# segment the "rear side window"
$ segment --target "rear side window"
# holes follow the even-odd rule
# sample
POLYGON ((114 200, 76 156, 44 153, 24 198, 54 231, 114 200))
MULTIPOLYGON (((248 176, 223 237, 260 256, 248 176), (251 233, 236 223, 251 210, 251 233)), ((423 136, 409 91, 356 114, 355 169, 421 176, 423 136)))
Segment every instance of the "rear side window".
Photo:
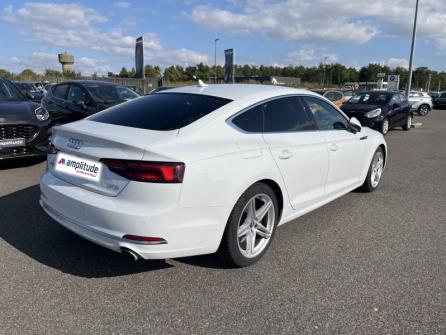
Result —
POLYGON ((286 97, 280 98, 268 102, 264 104, 264 133, 275 132, 292 132, 309 130, 313 130, 316 128, 312 120, 304 109, 298 97, 286 97))
POLYGON ((262 112, 263 108, 263 105, 259 105, 246 111, 235 117, 232 121, 232 123, 241 129, 247 132, 261 133, 263 130, 263 116, 262 112))
POLYGON ((65 99, 67 89, 68 85, 64 84, 62 85, 57 85, 52 88, 52 92, 54 97, 61 99, 65 99))
POLYGON ((196 94, 172 93, 161 93, 138 98, 111 108, 104 112, 90 117, 89 120, 99 122, 137 128, 164 131, 175 130, 186 126, 209 114, 230 102, 232 100, 209 96, 196 94))

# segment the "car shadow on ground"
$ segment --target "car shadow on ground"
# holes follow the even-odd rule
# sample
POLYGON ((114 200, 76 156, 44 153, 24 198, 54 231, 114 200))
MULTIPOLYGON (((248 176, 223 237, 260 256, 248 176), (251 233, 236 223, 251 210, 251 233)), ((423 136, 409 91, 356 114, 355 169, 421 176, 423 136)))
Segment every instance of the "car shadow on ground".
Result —
POLYGON ((142 261, 134 262, 122 254, 117 253, 96 245, 76 235, 58 224, 44 213, 38 202, 40 194, 39 186, 35 185, 7 195, 0 198, 0 238, 16 249, 37 261, 50 267, 75 276, 90 278, 113 277, 164 269, 173 266, 163 261, 142 261))
POLYGON ((39 164, 45 161, 46 160, 46 156, 42 157, 24 158, 21 158, 4 160, 4 161, 0 160, 0 171, 3 170, 15 169, 17 168, 28 167, 39 164))

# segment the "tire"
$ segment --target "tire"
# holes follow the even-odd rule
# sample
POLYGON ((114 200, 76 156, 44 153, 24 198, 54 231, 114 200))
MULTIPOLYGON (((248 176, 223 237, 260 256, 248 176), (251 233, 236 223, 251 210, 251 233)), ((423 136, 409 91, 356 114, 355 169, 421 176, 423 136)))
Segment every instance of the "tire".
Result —
POLYGON ((412 125, 412 116, 409 114, 406 119, 405 123, 402 127, 403 130, 408 131, 409 131, 412 125))
POLYGON ((420 116, 426 116, 430 111, 431 110, 429 106, 425 104, 424 104, 420 106, 419 107, 417 111, 420 116))
POLYGON ((386 118, 382 121, 380 132, 384 135, 386 135, 388 133, 390 125, 389 120, 390 119, 386 118))
POLYGON ((270 187, 262 183, 256 183, 244 192, 235 205, 228 220, 217 254, 222 260, 237 267, 244 267, 255 263, 263 256, 268 249, 274 237, 278 221, 278 216, 279 210, 276 195, 270 187), (250 213, 254 213, 252 205, 254 206, 257 215, 261 208, 268 209, 260 220, 256 221, 250 219, 250 213))
POLYGON ((378 188, 380 184, 382 177, 384 166, 385 161, 384 160, 384 154, 383 150, 380 146, 375 152, 374 154, 371 162, 369 168, 366 178, 363 184, 359 189, 360 191, 367 192, 372 192, 378 188), (378 167, 374 165, 376 164, 379 159, 381 159, 381 165, 379 177, 377 183, 374 179, 376 176, 375 172, 378 172, 374 169, 378 167))

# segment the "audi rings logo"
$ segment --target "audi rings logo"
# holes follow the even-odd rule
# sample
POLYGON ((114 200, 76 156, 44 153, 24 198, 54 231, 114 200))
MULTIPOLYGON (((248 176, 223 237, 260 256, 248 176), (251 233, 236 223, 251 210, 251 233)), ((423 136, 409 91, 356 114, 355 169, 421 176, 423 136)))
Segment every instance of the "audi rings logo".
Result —
POLYGON ((82 147, 83 143, 83 141, 79 139, 74 138, 70 138, 67 143, 67 147, 78 150, 82 147))

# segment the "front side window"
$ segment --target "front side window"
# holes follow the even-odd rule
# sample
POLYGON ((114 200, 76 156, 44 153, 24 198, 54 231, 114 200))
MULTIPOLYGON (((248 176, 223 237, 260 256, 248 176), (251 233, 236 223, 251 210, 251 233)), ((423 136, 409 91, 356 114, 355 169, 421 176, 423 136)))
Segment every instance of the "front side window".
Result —
POLYGON ((336 109, 328 103, 320 99, 313 97, 303 97, 306 109, 312 114, 315 121, 317 125, 320 130, 343 130, 348 129, 348 120, 336 109))
POLYGON ((396 104, 401 104, 400 95, 398 94, 394 94, 390 102, 391 105, 396 104))
POLYGON ((198 94, 172 93, 161 93, 146 96, 112 107, 101 113, 92 116, 88 120, 99 122, 137 128, 164 131, 175 130, 186 126, 209 114, 232 101, 228 99, 198 94))
POLYGON ((304 109, 298 97, 292 96, 294 97, 285 97, 272 100, 264 104, 264 133, 277 132, 292 132, 310 130, 315 130, 315 125, 304 109))
POLYGON ((80 87, 76 85, 70 85, 68 92, 67 100, 73 102, 87 102, 88 98, 86 92, 80 87))
POLYGON ((402 105, 403 104, 407 102, 407 97, 405 95, 401 94, 399 94, 400 100, 402 105))
POLYGON ((263 105, 258 105, 238 115, 232 119, 232 123, 241 129, 247 132, 260 133, 263 131, 263 105))
POLYGON ((68 85, 64 84, 60 85, 57 85, 53 87, 52 88, 52 93, 54 97, 61 99, 65 99, 66 95, 66 90, 67 92, 68 85))

